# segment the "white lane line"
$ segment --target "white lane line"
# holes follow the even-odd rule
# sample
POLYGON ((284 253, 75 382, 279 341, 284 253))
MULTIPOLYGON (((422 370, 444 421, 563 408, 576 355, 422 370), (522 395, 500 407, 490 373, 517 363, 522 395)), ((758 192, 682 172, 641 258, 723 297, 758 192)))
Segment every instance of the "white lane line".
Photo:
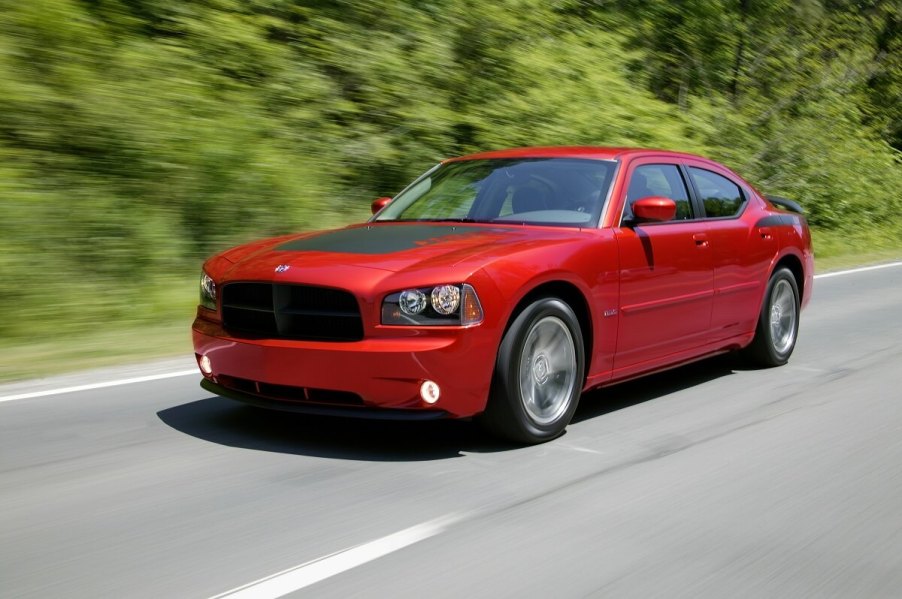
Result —
POLYGON ((863 272, 887 268, 902 266, 902 262, 894 262, 890 263, 882 264, 877 265, 857 268, 846 270, 831 272, 815 275, 813 279, 818 279, 827 278, 863 272))
POLYGON ((53 395, 69 393, 117 386, 172 378, 191 375, 196 375, 200 376, 200 370, 194 369, 137 377, 80 385, 12 395, 4 396, 0 396, 0 402, 28 399, 53 395))
POLYGON ((328 555, 299 565, 214 596, 209 599, 275 599, 296 591, 399 550, 403 548, 439 534, 464 518, 462 514, 453 514, 413 526, 387 536, 328 555))

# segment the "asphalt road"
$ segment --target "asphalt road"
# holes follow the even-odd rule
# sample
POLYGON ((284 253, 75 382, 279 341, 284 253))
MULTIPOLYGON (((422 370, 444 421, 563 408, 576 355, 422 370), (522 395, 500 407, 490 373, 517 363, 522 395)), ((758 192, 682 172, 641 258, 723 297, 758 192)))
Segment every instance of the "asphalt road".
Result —
POLYGON ((540 447, 516 448, 493 441, 468 422, 412 423, 360 422, 263 413, 206 394, 193 375, 0 402, 0 595, 4 597, 210 597, 326 556, 332 556, 247 589, 247 597, 270 597, 297 589, 290 597, 902 597, 902 583, 902 266, 817 280, 812 306, 803 314, 799 344, 789 366, 751 371, 730 355, 586 395, 566 436, 540 447))

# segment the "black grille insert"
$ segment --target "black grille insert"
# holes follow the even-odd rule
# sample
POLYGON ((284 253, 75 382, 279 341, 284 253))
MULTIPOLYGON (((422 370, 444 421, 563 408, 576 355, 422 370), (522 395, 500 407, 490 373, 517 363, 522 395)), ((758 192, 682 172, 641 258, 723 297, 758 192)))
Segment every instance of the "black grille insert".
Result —
POLYGON ((356 341, 363 339, 363 327, 359 307, 353 295, 343 290, 302 285, 240 282, 226 284, 222 289, 223 326, 232 334, 244 337, 334 341, 356 341))

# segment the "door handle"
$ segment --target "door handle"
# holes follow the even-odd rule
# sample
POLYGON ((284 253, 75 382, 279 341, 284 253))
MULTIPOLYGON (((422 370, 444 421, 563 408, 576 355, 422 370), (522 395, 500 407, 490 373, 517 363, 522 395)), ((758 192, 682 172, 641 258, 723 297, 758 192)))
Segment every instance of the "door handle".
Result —
POLYGON ((697 247, 704 248, 708 247, 709 243, 708 239, 706 234, 702 233, 697 233, 693 235, 693 239, 697 247))
POLYGON ((758 230, 762 238, 768 240, 773 238, 772 231, 771 227, 759 227, 758 230))

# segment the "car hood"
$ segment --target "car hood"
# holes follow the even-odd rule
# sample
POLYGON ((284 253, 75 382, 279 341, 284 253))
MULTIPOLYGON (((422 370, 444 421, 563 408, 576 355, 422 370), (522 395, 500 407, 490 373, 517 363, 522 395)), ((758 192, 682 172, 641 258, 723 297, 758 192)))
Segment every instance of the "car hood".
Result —
POLYGON ((390 273, 415 273, 422 270, 441 270, 450 276, 454 274, 464 275, 481 267, 495 258, 541 246, 572 242, 575 230, 571 228, 451 223, 371 223, 335 230, 276 238, 237 247, 220 255, 228 264, 223 273, 225 280, 293 280, 324 284, 350 278, 381 279, 390 273))

